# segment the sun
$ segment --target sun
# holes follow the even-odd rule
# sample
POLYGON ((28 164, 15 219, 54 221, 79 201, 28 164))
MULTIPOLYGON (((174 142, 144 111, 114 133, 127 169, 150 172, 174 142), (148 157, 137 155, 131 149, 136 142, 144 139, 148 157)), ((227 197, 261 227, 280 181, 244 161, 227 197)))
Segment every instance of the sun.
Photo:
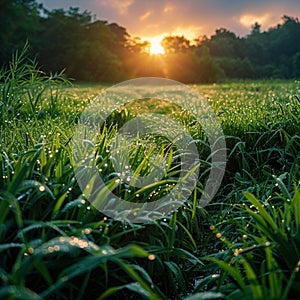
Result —
POLYGON ((149 38, 148 40, 150 43, 151 44, 150 49, 149 51, 151 55, 164 54, 165 54, 165 50, 163 46, 161 44, 162 38, 160 37, 152 37, 154 38, 149 38))

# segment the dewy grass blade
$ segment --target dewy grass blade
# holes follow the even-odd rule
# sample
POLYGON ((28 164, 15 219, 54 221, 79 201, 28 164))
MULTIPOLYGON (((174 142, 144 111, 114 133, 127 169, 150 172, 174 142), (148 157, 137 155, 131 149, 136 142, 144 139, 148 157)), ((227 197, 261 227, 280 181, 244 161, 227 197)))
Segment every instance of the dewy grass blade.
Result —
POLYGON ((241 262, 243 264, 246 274, 247 281, 249 281, 251 292, 253 299, 257 299, 259 300, 264 298, 262 288, 254 271, 250 264, 248 263, 246 259, 242 259, 241 262))
POLYGON ((251 204, 255 206, 255 207, 258 211, 262 217, 266 225, 266 226, 270 226, 272 231, 276 232, 277 228, 276 224, 275 223, 264 207, 262 205, 255 197, 254 195, 248 192, 245 192, 243 193, 247 199, 251 204))
POLYGON ((294 188, 294 195, 292 199, 292 206, 295 218, 296 226, 295 234, 299 234, 300 232, 300 190, 295 185, 294 188))
POLYGON ((12 210, 15 216, 15 219, 18 226, 20 229, 23 225, 23 221, 21 209, 17 199, 13 194, 7 191, 4 192, 0 191, 0 212, 1 210, 0 217, 0 224, 4 226, 5 221, 10 209, 12 210))
POLYGON ((235 280, 246 295, 248 292, 245 281, 239 269, 221 260, 214 258, 205 258, 205 260, 211 261, 219 266, 235 280))
MULTIPOLYGON (((63 90, 62 81, 56 81, 55 74, 43 79, 38 70, 30 78, 30 63, 20 51, 14 58, 8 70, 0 70, 0 121, 1 143, 0 170, 0 258, 1 298, 16 297, 24 299, 64 298, 64 293, 89 298, 93 290, 98 297, 143 297, 152 299, 191 298, 227 298, 231 295, 243 299, 253 299, 253 295, 281 299, 297 298, 299 294, 299 242, 300 222, 299 169, 299 102, 285 104, 286 94, 299 94, 299 82, 235 82, 193 86, 205 95, 216 110, 223 113, 218 116, 226 135, 228 158, 224 182, 212 202, 203 210, 198 204, 211 168, 209 145, 201 127, 186 113, 175 112, 179 120, 192 135, 200 153, 201 171, 192 196, 175 212, 157 221, 147 220, 141 225, 113 220, 91 207, 79 188, 74 177, 70 141, 83 109, 107 86, 78 84, 63 90), (199 257, 214 257, 213 263, 205 264, 199 257), (247 259, 247 266, 239 264, 240 257, 247 259), (126 247, 131 243, 143 248, 126 247), (245 205, 245 196, 249 201, 250 205, 245 205), (109 254, 111 248, 117 252, 109 254)), ((95 149, 91 157, 109 188, 127 196, 128 201, 147 201, 151 192, 160 190, 157 197, 170 192, 178 180, 181 156, 176 146, 156 136, 151 148, 140 144, 147 142, 146 138, 133 142, 128 155, 133 171, 142 176, 150 172, 150 154, 162 156, 165 160, 165 176, 156 183, 136 188, 130 194, 126 185, 115 186, 113 182, 119 176, 110 153, 112 142, 122 125, 141 111, 136 103, 134 109, 118 110, 111 117, 112 121, 95 128, 95 141, 87 138, 84 145, 95 149)), ((149 105, 160 106, 160 102, 149 101, 149 105)), ((146 110, 146 100, 141 109, 146 110)), ((161 112, 168 110, 161 105, 161 112)))

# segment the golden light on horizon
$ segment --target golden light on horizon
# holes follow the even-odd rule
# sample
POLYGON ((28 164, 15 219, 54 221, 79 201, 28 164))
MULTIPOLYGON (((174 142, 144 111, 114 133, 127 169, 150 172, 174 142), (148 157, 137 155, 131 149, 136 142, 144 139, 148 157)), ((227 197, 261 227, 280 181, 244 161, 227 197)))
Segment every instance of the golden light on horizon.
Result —
POLYGON ((261 25, 268 26, 268 27, 272 25, 272 20, 271 16, 267 13, 263 15, 257 15, 245 14, 241 16, 239 20, 242 25, 246 27, 250 27, 250 26, 254 25, 255 22, 257 22, 261 25))
POLYGON ((158 36, 158 37, 149 38, 147 39, 150 43, 151 44, 150 49, 149 51, 151 55, 164 54, 165 54, 165 50, 163 46, 161 45, 162 37, 158 36))

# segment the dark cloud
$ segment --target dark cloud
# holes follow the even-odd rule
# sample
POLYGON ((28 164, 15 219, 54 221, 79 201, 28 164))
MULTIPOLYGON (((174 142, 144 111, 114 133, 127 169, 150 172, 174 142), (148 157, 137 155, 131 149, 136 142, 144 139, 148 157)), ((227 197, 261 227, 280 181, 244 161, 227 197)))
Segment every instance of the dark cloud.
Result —
POLYGON ((248 34, 253 23, 258 20, 263 26, 264 30, 279 23, 282 16, 286 14, 295 17, 300 13, 300 0, 294 0, 215 0, 154 0, 150 1, 138 0, 67 0, 63 1, 59 0, 39 0, 49 9, 57 8, 80 7, 81 11, 87 10, 99 19, 117 23, 126 28, 129 34, 136 36, 149 37, 164 34, 183 34, 189 37, 194 37, 204 35, 210 35, 214 33, 215 29, 222 27, 226 28, 241 36, 248 34))

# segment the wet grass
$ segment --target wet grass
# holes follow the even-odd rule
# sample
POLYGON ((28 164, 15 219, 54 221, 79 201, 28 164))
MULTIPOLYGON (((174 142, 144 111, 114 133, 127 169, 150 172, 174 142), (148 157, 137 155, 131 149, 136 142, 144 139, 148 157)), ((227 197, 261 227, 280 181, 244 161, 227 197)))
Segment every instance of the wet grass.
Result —
MULTIPOLYGON (((18 82, 2 80, 0 129, 1 133, 0 177, 0 299, 253 299, 299 299, 300 237, 300 173, 299 169, 300 151, 300 83, 275 81, 242 82, 195 86, 215 110, 226 136, 228 161, 222 185, 214 199, 204 209, 196 205, 201 196, 209 168, 209 158, 201 173, 197 185, 188 201, 174 213, 156 221, 140 224, 116 221, 102 214, 91 205, 80 190, 74 174, 70 142, 80 116, 87 105, 107 86, 80 84, 71 86, 62 81, 49 83, 49 78, 39 76, 30 84, 46 89, 41 93, 28 95, 27 75, 18 82)), ((98 165, 102 171, 105 182, 109 183, 115 172, 109 153, 110 145, 120 126, 142 111, 158 110, 178 119, 188 128, 193 136, 199 138, 193 119, 177 107, 154 100, 133 103, 114 112, 99 134, 99 143, 95 145, 99 158, 98 165)), ((130 159, 136 170, 142 166, 138 171, 147 175, 147 155, 153 151, 142 143, 133 147, 130 159)), ((137 197, 160 197, 168 192, 169 186, 161 185, 147 189, 137 197)), ((176 163, 171 163, 175 150, 164 153, 170 161, 167 174, 176 181, 176 163)), ((124 182, 119 188, 119 194, 136 201, 137 192, 129 194, 130 187, 124 182)), ((166 140, 154 140, 160 151, 168 146, 166 140)))

